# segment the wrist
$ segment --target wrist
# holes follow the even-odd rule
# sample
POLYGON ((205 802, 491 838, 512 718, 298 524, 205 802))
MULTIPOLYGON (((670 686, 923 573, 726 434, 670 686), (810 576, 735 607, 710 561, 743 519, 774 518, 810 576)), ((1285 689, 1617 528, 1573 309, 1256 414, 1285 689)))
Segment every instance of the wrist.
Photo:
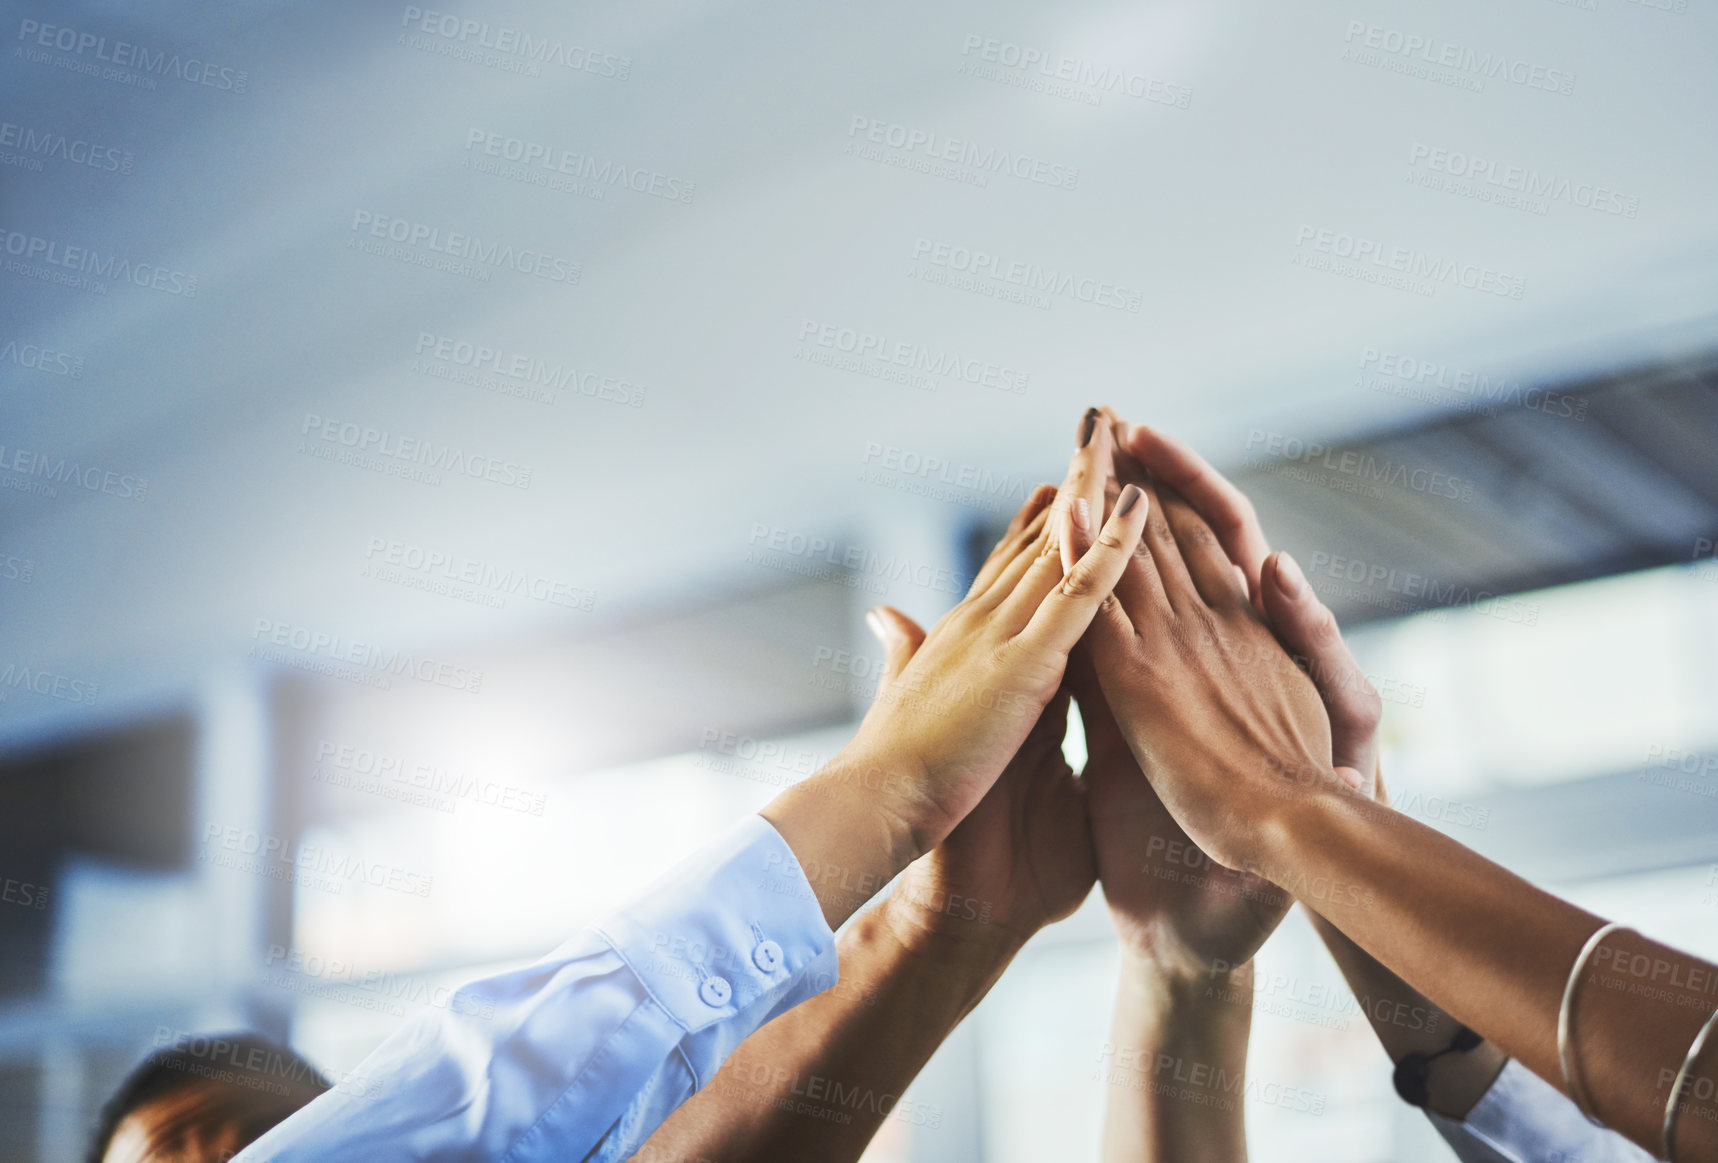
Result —
POLYGON ((1332 818, 1339 808, 1340 782, 1333 768, 1310 766, 1304 770, 1314 774, 1298 780, 1285 778, 1280 786, 1281 795, 1270 798, 1257 812, 1249 859, 1244 862, 1244 869, 1298 895, 1292 886, 1311 846, 1316 848, 1319 837, 1326 835, 1332 818))
POLYGON ((912 799, 911 778, 893 773, 888 764, 848 749, 810 777, 778 794, 758 813, 774 827, 792 851, 831 929, 836 928, 920 855, 925 834, 914 827, 915 817, 910 808, 897 807, 898 799, 912 799))
POLYGON ((1122 948, 1121 979, 1124 987, 1141 991, 1161 1000, 1165 1009, 1177 1009, 1210 997, 1244 993, 1250 1001, 1254 973, 1252 960, 1236 965, 1217 958, 1205 959, 1182 947, 1173 950, 1124 944, 1122 948))
POLYGON ((991 922, 987 914, 958 903, 968 900, 957 893, 942 892, 929 885, 912 885, 909 877, 903 879, 875 911, 896 942, 911 955, 939 962, 953 958, 970 965, 1003 967, 1012 960, 1032 934, 1014 926, 991 922))
POLYGON ((944 823, 946 814, 930 793, 931 784, 923 762, 906 750, 870 743, 863 731, 805 784, 817 782, 822 793, 856 804, 876 820, 898 872, 938 845, 958 820, 944 823))

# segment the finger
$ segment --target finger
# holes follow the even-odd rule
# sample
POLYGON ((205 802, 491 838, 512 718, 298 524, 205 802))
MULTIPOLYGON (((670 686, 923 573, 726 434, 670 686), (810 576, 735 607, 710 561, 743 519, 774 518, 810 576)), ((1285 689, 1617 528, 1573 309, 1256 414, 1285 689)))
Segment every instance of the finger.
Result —
MULTIPOLYGON (((1135 621, 1119 597, 1129 572, 1152 569, 1150 555, 1136 553, 1124 571, 1123 580, 1116 588, 1117 601, 1101 603, 1082 642, 1082 647, 1089 657, 1095 685, 1095 697, 1101 700, 1113 720, 1114 713, 1108 706, 1108 695, 1103 691, 1104 676, 1125 673, 1133 663, 1134 652, 1139 648, 1141 634, 1161 627, 1161 621, 1135 621)), ((1166 604, 1162 609, 1141 616, 1159 619, 1168 612, 1166 604)), ((1082 696, 1081 713, 1085 715, 1087 702, 1082 696)), ((1088 727, 1088 748, 1093 738, 1093 730, 1088 727)))
POLYGON ((1026 533, 1057 497, 1056 485, 1042 484, 1035 489, 1011 521, 1008 528, 980 569, 968 591, 968 597, 984 592, 1015 557, 1027 538, 1026 533))
POLYGON ((1206 522, 1182 497, 1167 488, 1159 488, 1164 515, 1194 585, 1206 604, 1212 607, 1247 605, 1249 598, 1246 586, 1239 583, 1236 568, 1226 555, 1206 522))
POLYGON ((927 633, 915 621, 895 608, 888 606, 878 606, 866 612, 867 626, 885 649, 885 663, 879 676, 874 702, 881 701, 890 685, 906 666, 922 644, 927 633))
POLYGON ((1113 458, 1115 475, 1121 484, 1132 483, 1144 483, 1147 479, 1147 469, 1132 452, 1131 443, 1134 427, 1109 408, 1105 407, 1101 410, 1112 421, 1112 441, 1114 445, 1113 458))
POLYGON ((1132 426, 1108 406, 1102 406, 1099 412, 1110 422, 1112 447, 1112 494, 1128 483, 1144 484, 1148 478, 1146 469, 1131 452, 1127 445, 1132 426))
POLYGON ((1257 606, 1262 567, 1270 549, 1249 498, 1184 442, 1145 426, 1132 426, 1126 433, 1126 451, 1160 480, 1182 495, 1210 526, 1228 555, 1246 573, 1253 600, 1257 606))
POLYGON ((1069 472, 1051 507, 1045 537, 1033 557, 1023 554, 1005 569, 981 601, 994 601, 990 608, 1001 620, 1002 627, 1011 635, 1019 632, 1029 622, 1047 594, 1065 576, 1064 555, 1068 546, 1080 546, 1072 554, 1075 558, 1092 539, 1093 515, 1103 511, 1102 492, 1109 480, 1107 472, 1089 463, 1090 450, 1101 447, 1106 429, 1096 409, 1089 409, 1080 436, 1085 442, 1072 459, 1069 472), (1089 495, 1095 476, 1099 496, 1095 505, 1089 495), (1055 533, 1059 523, 1063 533, 1055 533))
POLYGON ((1019 633, 1030 621, 1046 596, 1063 579, 1064 573, 1060 551, 1046 540, 1038 553, 1016 579, 1012 591, 1007 593, 994 609, 994 614, 1003 630, 1010 635, 1019 633))
POLYGON ((1112 426, 1097 408, 1091 408, 1083 415, 1077 436, 1077 446, 1059 494, 1059 501, 1065 506, 1058 515, 1062 519, 1052 527, 1052 535, 1060 553, 1063 571, 1071 570, 1078 556, 1074 547, 1073 522, 1078 519, 1082 504, 1094 529, 1103 519, 1103 505, 1106 485, 1113 472, 1112 426))
MULTIPOLYGON (((1130 624, 1136 626, 1154 622, 1172 609, 1152 555, 1143 540, 1135 549, 1136 564, 1125 570, 1116 587, 1115 594, 1130 624)), ((1074 543, 1078 554, 1083 555, 1091 546, 1096 533, 1083 524, 1074 531, 1074 543)), ((1155 497, 1151 488, 1142 475, 1139 480, 1126 483, 1143 490, 1142 506, 1155 507, 1155 497)), ((1114 501, 1118 503, 1125 485, 1118 488, 1114 501)), ((1107 511, 1113 514, 1115 504, 1106 500, 1107 511)), ((1148 507, 1147 518, 1148 528, 1151 514, 1148 507)))
MULTIPOLYGON (((1095 537, 1094 515, 1105 512, 1106 500, 1093 505, 1089 497, 1078 493, 1087 484, 1085 479, 1075 480, 1075 469, 1071 466, 1069 480, 1059 493, 1055 508, 1064 521, 1067 532, 1060 545, 1047 541, 1048 551, 1020 573, 1012 589, 994 609, 1009 634, 1019 633, 1031 620, 1047 595, 1065 577, 1064 554, 1071 545, 1075 560, 1089 549, 1095 537), (1070 492, 1075 494, 1069 503, 1070 492)), ((1105 473, 1099 487, 1106 493, 1115 481, 1105 473)), ((1098 445, 1098 436, 1091 436, 1088 448, 1098 445)), ((1101 414, 1096 431, 1103 431, 1101 414)), ((1075 461, 1080 461, 1082 453, 1077 451, 1075 461)), ((1003 581, 1012 580, 1005 573, 1003 581)))
POLYGON ((1326 708, 1331 723, 1333 763, 1364 773, 1377 770, 1377 734, 1382 711, 1380 697, 1344 642, 1333 614, 1318 600, 1292 557, 1284 551, 1268 558, 1263 573, 1263 596, 1267 616, 1280 641, 1308 672, 1326 708))
POLYGON ((998 545, 1022 533, 1038 514, 1045 509, 1054 501, 1057 491, 1056 486, 1046 483, 1037 486, 1011 521, 1009 526, 998 545))
POLYGON ((1095 541, 1043 600, 1020 636, 1032 646, 1066 655, 1091 623, 1100 606, 1106 603, 1130 562, 1145 526, 1149 503, 1144 492, 1132 484, 1122 492, 1115 509, 1095 541))
POLYGON ((1151 506, 1142 540, 1155 565, 1156 575, 1168 606, 1175 611, 1189 610, 1196 604, 1203 604, 1165 515, 1158 490, 1149 484, 1145 486, 1151 506))
POLYGON ((972 604, 978 609, 989 612, 995 610, 1018 593, 1025 577, 1048 556, 1055 563, 1059 574, 1059 559, 1050 545, 1048 527, 1054 516, 1052 510, 1046 508, 1026 531, 1032 536, 1023 538, 986 591, 973 597, 972 604))

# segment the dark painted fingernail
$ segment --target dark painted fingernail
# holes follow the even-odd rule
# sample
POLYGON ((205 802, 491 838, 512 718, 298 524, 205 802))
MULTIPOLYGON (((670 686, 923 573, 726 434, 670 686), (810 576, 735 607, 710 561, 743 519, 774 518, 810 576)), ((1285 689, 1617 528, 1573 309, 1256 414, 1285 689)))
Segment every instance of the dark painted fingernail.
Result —
POLYGON ((1088 445, 1094 433, 1099 410, 1094 407, 1088 409, 1084 416, 1079 446, 1082 450, 1088 445))
POLYGON ((1143 494, 1137 485, 1129 484, 1123 491, 1118 503, 1117 512, 1119 516, 1127 516, 1143 494))

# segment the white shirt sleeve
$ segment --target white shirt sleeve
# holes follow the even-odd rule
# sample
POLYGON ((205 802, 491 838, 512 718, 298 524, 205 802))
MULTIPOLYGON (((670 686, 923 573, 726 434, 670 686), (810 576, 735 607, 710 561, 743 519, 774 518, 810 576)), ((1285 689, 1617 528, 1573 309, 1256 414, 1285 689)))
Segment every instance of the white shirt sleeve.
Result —
POLYGON ((1461 1122, 1427 1110, 1426 1115, 1463 1163, 1653 1163, 1653 1156, 1616 1133, 1591 1124, 1566 1096, 1511 1058, 1487 1092, 1461 1122))
POLYGON ((424 1015, 398 1030, 337 1086, 267 1133, 237 1158, 244 1163, 389 1163, 492 1160, 519 1163, 628 1159, 671 1112, 708 1082, 741 1041, 775 1016, 837 982, 835 939, 791 850, 766 819, 753 815, 680 866, 631 904, 526 968, 477 981, 461 989, 447 1008, 424 1015))

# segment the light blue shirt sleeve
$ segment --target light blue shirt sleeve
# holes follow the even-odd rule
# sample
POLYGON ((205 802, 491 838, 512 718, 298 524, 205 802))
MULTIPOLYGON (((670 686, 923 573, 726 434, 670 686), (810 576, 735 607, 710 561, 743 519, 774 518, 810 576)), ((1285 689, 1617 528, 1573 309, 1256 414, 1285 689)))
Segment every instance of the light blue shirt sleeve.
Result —
POLYGON ((1463 1163, 1653 1163, 1653 1157, 1617 1133, 1591 1124, 1566 1096, 1511 1058, 1487 1092, 1461 1122, 1427 1110, 1428 1118, 1463 1163))
POLYGON ((636 900, 527 968, 476 981, 461 989, 449 1006, 404 1025, 337 1086, 267 1133, 237 1157, 243 1163, 388 1163, 495 1160, 516 1163, 626 1160, 670 1113, 708 1082, 741 1041, 772 1018, 837 982, 836 941, 791 850, 766 819, 753 815, 663 878, 636 900))

